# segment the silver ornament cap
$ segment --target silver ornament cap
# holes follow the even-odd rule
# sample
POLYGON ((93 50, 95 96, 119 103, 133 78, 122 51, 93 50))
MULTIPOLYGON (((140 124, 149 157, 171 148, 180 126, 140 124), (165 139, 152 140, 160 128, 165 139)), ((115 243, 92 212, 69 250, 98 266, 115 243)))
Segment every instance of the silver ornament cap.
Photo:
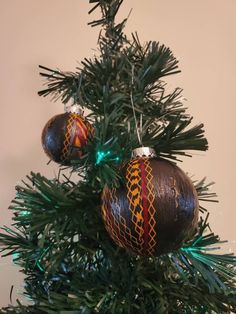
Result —
POLYGON ((132 155, 131 157, 132 159, 146 157, 150 158, 155 157, 157 157, 157 155, 154 149, 149 147, 140 147, 138 148, 137 148, 132 151, 132 155))
POLYGON ((74 104, 74 105, 69 106, 71 107, 66 108, 66 111, 71 113, 75 113, 81 115, 83 115, 83 111, 79 105, 78 104, 74 104))

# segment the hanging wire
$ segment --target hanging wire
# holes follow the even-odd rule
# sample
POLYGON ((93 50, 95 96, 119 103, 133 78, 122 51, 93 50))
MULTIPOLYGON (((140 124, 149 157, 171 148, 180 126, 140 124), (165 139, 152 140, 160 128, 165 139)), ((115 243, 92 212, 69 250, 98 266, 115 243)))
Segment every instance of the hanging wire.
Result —
POLYGON ((78 100, 80 95, 80 101, 81 99, 81 95, 80 93, 81 85, 83 77, 82 73, 81 73, 78 78, 78 86, 75 92, 72 94, 71 99, 71 103, 67 104, 68 103, 64 103, 64 112, 67 112, 71 110, 71 108, 78 108, 73 111, 77 112, 77 110, 79 114, 84 115, 84 110, 83 110, 81 105, 80 105, 78 100))
POLYGON ((140 117, 140 126, 139 127, 140 131, 141 143, 142 143, 143 128, 143 115, 141 112, 140 117))
MULTIPOLYGON (((133 94, 134 78, 134 66, 132 63, 132 67, 131 74, 132 72, 131 82, 131 86, 132 88, 130 94, 130 98, 133 111, 134 121, 135 121, 135 125, 137 136, 140 146, 144 146, 142 144, 142 142, 139 130, 136 114, 134 105, 133 94)), ((140 117, 140 124, 142 121, 142 117, 141 119, 142 114, 140 117)), ((141 127, 142 129, 142 126, 141 127)))

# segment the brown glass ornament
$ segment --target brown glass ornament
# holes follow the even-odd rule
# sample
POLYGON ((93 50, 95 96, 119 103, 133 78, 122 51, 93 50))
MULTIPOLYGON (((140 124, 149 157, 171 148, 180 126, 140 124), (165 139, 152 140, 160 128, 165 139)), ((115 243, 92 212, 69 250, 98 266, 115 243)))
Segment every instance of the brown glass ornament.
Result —
POLYGON ((69 165, 72 160, 76 160, 80 159, 83 155, 83 148, 87 143, 88 139, 93 137, 94 130, 90 123, 81 115, 75 112, 67 112, 62 114, 56 115, 49 120, 45 126, 42 133, 42 143, 44 150, 51 160, 65 165, 69 165))
POLYGON ((122 170, 125 178, 125 184, 118 189, 105 187, 102 194, 102 214, 106 229, 116 244, 131 251, 136 254, 147 256, 157 256, 162 254, 171 252, 181 247, 182 243, 190 236, 196 228, 198 219, 198 198, 196 190, 191 181, 184 172, 173 163, 164 159, 157 157, 136 157, 125 165, 122 170))

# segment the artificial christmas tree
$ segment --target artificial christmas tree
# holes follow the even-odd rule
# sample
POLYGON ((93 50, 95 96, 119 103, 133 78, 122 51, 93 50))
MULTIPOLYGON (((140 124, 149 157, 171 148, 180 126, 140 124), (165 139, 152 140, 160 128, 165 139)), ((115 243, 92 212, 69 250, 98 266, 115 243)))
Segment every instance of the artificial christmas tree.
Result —
MULTIPOLYGON (((90 12, 101 10, 102 18, 90 24, 103 27, 98 40, 100 55, 92 59, 85 59, 76 73, 61 72, 44 67, 42 74, 48 81, 48 88, 38 93, 43 96, 52 95, 67 104, 70 100, 89 110, 89 119, 93 131, 83 147, 83 155, 70 160, 70 169, 80 175, 80 181, 76 182, 65 176, 49 180, 39 174, 31 173, 26 183, 16 187, 17 193, 11 207, 14 214, 12 228, 4 228, 0 236, 1 249, 7 254, 16 254, 14 260, 25 273, 25 293, 34 303, 28 306, 20 305, 3 309, 1 313, 188 313, 213 313, 236 312, 235 269, 236 258, 231 255, 215 254, 221 242, 209 229, 207 210, 202 206, 202 201, 214 200, 215 195, 209 191, 210 185, 203 180, 191 183, 187 177, 175 164, 181 157, 190 155, 189 150, 206 151, 207 145, 202 125, 190 126, 192 118, 187 114, 181 100, 181 90, 177 88, 169 94, 165 89, 164 77, 179 72, 178 63, 169 48, 152 41, 142 45, 135 33, 130 40, 123 32, 126 20, 116 25, 115 17, 123 0, 89 0, 94 5, 90 12), (140 231, 137 242, 145 245, 141 249, 132 251, 121 248, 114 243, 106 229, 107 216, 117 213, 117 203, 123 203, 122 208, 125 218, 135 211, 134 220, 140 231), (158 253, 150 249, 150 216, 154 215, 154 208, 156 215, 154 221, 156 243, 168 243, 168 250, 158 253), (133 150, 140 147, 150 147, 158 157, 142 155, 131 160, 133 150), (171 227, 176 222, 187 222, 178 224, 176 237, 184 233, 181 240, 171 246, 173 238, 168 239, 171 227), (117 199, 117 193, 120 189, 127 198, 121 202, 111 202, 108 193, 117 199), (131 177, 125 174, 126 165, 131 166, 131 177), (154 191, 156 206, 147 191, 154 191), (195 227, 198 210, 200 214, 197 228, 195 227), (131 190, 131 196, 124 191, 128 186, 131 190), (153 157, 156 166, 148 166, 153 157), (190 215, 185 214, 190 207, 190 215), (127 177, 131 180, 127 186, 127 177), (185 216, 189 220, 180 220, 185 216)), ((118 214, 118 225, 115 221, 110 227, 121 240, 122 232, 119 226, 123 216, 118 214)), ((70 149, 74 148, 74 141, 69 141, 70 149)))

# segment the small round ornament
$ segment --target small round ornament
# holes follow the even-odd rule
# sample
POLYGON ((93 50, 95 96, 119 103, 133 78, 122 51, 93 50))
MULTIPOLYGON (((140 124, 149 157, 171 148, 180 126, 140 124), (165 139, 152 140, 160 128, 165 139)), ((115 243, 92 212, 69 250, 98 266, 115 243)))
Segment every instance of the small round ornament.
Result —
POLYGON ((83 155, 83 149, 87 143, 89 138, 93 137, 94 130, 92 126, 82 115, 80 110, 76 107, 72 106, 69 112, 66 112, 62 114, 56 115, 49 120, 45 126, 42 133, 42 143, 45 153, 54 161, 65 165, 69 165, 72 160, 76 160, 80 159, 83 155))
POLYGON ((106 228, 111 237, 118 246, 125 248, 136 254, 146 256, 157 256, 162 254, 171 252, 181 247, 184 241, 191 236, 197 226, 199 205, 197 192, 191 181, 183 171, 172 162, 156 156, 155 151, 146 147, 134 150, 132 158, 122 169, 125 179, 125 183, 120 188, 112 188, 104 187, 102 195, 102 215, 104 222, 106 228))

